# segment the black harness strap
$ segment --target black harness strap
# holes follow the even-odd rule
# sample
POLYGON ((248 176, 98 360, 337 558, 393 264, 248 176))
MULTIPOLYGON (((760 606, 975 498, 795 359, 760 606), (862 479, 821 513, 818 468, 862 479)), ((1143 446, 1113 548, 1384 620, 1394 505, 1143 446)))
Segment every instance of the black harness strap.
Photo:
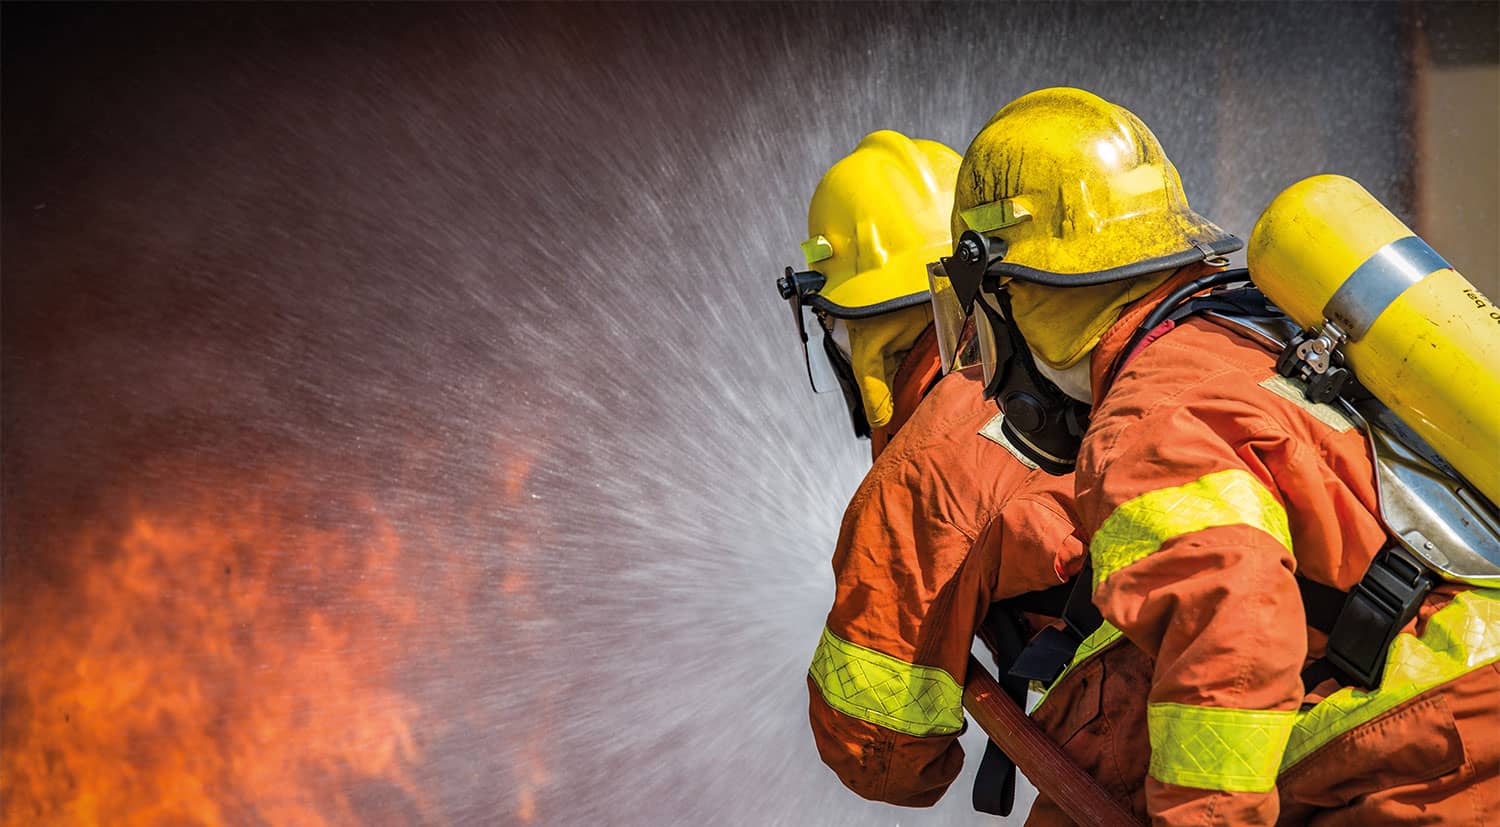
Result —
POLYGON ((1041 591, 1027 592, 1004 600, 1003 604, 1014 610, 1023 612, 1051 617, 1061 617, 1073 589, 1076 580, 1070 580, 1041 591))
POLYGON ((1326 634, 1331 633, 1349 593, 1327 585, 1313 581, 1298 573, 1296 579, 1306 614, 1307 625, 1326 634))
MULTIPOLYGON (((1326 634, 1331 632, 1348 597, 1348 593, 1330 586, 1313 581, 1298 573, 1296 578, 1306 615, 1307 625, 1326 634)), ((1321 658, 1307 665, 1300 675, 1305 693, 1329 679, 1337 680, 1341 684, 1349 684, 1349 677, 1325 658, 1321 658)))
MULTIPOLYGON (((998 603, 991 606, 982 623, 981 637, 990 648, 999 667, 998 683, 1016 705, 1024 710, 1028 687, 1027 682, 1006 674, 1004 666, 1016 658, 1025 645, 1027 627, 1022 621, 1017 610, 1006 603, 998 603)), ((1008 817, 1013 808, 1016 783, 1016 767, 1014 761, 990 739, 979 766, 972 792, 972 806, 978 812, 1008 817)))
POLYGON ((1038 612, 1059 617, 1064 621, 1064 629, 1049 626, 1031 640, 1010 665, 1009 675, 1029 682, 1033 680, 1049 686, 1059 677, 1072 659, 1080 643, 1102 624, 1103 618, 1092 602, 1092 568, 1086 561, 1082 570, 1069 582, 1035 594, 1039 596, 1045 595, 1052 611, 1038 612))
POLYGON ((1304 687, 1310 688, 1331 677, 1368 689, 1377 687, 1383 674, 1390 646, 1397 634, 1410 622, 1437 581, 1437 576, 1393 546, 1378 553, 1359 583, 1348 593, 1297 576, 1309 625, 1329 636, 1325 658, 1310 665, 1303 673, 1304 687))
MULTIPOLYGON (((1091 602, 1091 568, 1086 564, 1082 571, 1071 580, 1045 590, 1026 593, 992 604, 983 622, 982 636, 996 657, 1000 684, 1011 698, 1024 710, 1030 681, 1039 679, 1049 686, 1069 663, 1080 642, 1102 623, 1102 617, 1091 602), (1024 626, 1019 617, 1022 612, 1063 618, 1066 630, 1049 626, 1027 643, 1022 631, 1024 626)), ((973 789, 972 805, 976 811, 1002 816, 1009 815, 1013 807, 1016 769, 1013 761, 990 740, 981 761, 973 789)))

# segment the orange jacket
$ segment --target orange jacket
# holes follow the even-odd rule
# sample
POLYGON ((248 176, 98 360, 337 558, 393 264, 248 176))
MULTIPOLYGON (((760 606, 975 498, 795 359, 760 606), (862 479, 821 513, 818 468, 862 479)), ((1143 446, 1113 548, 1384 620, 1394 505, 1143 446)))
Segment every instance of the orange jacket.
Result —
POLYGON ((876 460, 845 513, 833 561, 837 595, 808 675, 811 726, 822 758, 852 790, 866 798, 911 806, 934 804, 959 772, 964 754, 956 738, 963 726, 962 685, 975 631, 993 600, 1059 584, 1081 567, 1083 551, 1068 504, 1072 481, 1029 470, 1003 447, 978 434, 998 413, 984 397, 978 370, 951 374, 940 380, 876 460), (993 520, 996 542, 971 555, 976 539, 993 520))
MULTIPOLYGON (((1321 656, 1326 638, 1308 627, 1294 573, 1346 591, 1356 584, 1387 539, 1380 521, 1367 440, 1329 406, 1313 406, 1273 370, 1276 355, 1233 329, 1203 317, 1191 317, 1135 354, 1106 391, 1106 370, 1149 310, 1198 271, 1180 273, 1132 308, 1107 332, 1093 358, 1095 409, 1077 469, 1077 509, 1093 562, 1095 601, 1106 619, 1157 661, 1147 706, 1151 753, 1146 790, 1149 812, 1159 822, 1204 824, 1270 824, 1278 819, 1277 774, 1321 755, 1354 727, 1384 721, 1381 704, 1346 689, 1332 704, 1301 710, 1305 698, 1300 673, 1308 659, 1321 656)), ((1407 632, 1426 636, 1428 625, 1451 638, 1495 633, 1463 628, 1468 613, 1491 611, 1482 594, 1455 600, 1462 587, 1438 588, 1407 632), (1445 626, 1433 616, 1451 602, 1458 603, 1445 626)), ((1422 676, 1391 676, 1407 666, 1397 661, 1383 683, 1421 689, 1422 676)), ((1480 662, 1495 641, 1473 639, 1480 662)), ((1442 646, 1435 638, 1415 638, 1401 646, 1442 646)))
POLYGON ((878 457, 942 377, 939 345, 935 327, 930 324, 916 340, 892 380, 893 396, 893 410, 891 419, 885 426, 872 429, 871 437, 872 459, 878 457))
MULTIPOLYGON (((1151 660, 1128 640, 1119 639, 1076 660, 1048 691, 1031 717, 1046 734, 1063 749, 1064 753, 1139 821, 1147 819, 1144 785, 1150 752, 1146 723, 1146 704, 1153 668, 1151 660)), ((1026 820, 1027 827, 1066 827, 1074 823, 1045 791, 1040 791, 1026 820)))

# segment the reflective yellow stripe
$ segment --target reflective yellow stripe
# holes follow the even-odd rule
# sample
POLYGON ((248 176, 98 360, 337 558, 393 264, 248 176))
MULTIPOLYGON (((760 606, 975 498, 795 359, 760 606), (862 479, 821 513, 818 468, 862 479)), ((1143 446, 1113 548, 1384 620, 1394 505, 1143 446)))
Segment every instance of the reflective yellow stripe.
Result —
POLYGON ((1184 485, 1149 492, 1123 503, 1107 518, 1093 537, 1090 546, 1096 588, 1113 573, 1159 550, 1163 544, 1175 538, 1216 526, 1243 524, 1264 530, 1290 551, 1291 541, 1286 512, 1267 489, 1246 470, 1231 469, 1208 474, 1184 485))
POLYGON ((958 732, 963 726, 962 687, 950 674, 939 668, 914 665, 874 650, 851 643, 834 635, 825 627, 809 671, 825 700, 831 707, 853 717, 899 732, 916 736, 942 735, 958 732))
POLYGON ((1430 618, 1420 638, 1400 633, 1392 643, 1381 685, 1371 692, 1345 687, 1310 709, 1298 714, 1282 763, 1283 772, 1339 736, 1386 713, 1398 705, 1473 670, 1500 660, 1500 590, 1475 590, 1459 593, 1452 602, 1430 618))
POLYGON ((1052 688, 1059 686, 1067 675, 1076 670, 1083 662, 1108 648, 1124 636, 1120 630, 1105 621, 1092 633, 1081 642, 1072 659, 1058 678, 1046 690, 1033 709, 1031 715, 1046 702, 1052 688))
POLYGON ((1186 787, 1234 792, 1267 792, 1274 788, 1276 775, 1295 720, 1294 711, 1250 710, 1162 703, 1149 705, 1147 712, 1149 736, 1151 744, 1150 775, 1160 781, 1186 787))
POLYGON ((834 252, 829 241, 822 235, 818 235, 801 243, 801 248, 809 266, 832 257, 834 252))

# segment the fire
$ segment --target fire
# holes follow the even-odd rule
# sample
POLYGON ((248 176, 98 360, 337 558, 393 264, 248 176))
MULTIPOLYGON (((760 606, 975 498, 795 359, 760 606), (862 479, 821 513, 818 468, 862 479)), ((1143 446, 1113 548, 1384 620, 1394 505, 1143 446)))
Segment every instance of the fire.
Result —
MULTIPOLYGON (((557 728, 556 710, 550 703, 539 704, 529 721, 517 723, 510 733, 516 747, 510 761, 510 779, 515 803, 514 820, 522 824, 531 824, 544 815, 540 797, 551 786, 552 776, 548 768, 557 728)), ((509 568, 500 581, 501 592, 505 595, 504 610, 506 623, 513 628, 523 628, 544 616, 531 573, 536 570, 537 555, 544 553, 549 544, 543 537, 531 537, 523 530, 514 532, 506 544, 505 555, 509 568)), ((534 467, 530 456, 524 453, 512 453, 500 464, 499 489, 505 502, 514 508, 523 509, 528 501, 534 467)), ((535 531, 542 527, 531 525, 523 528, 535 531)))
POLYGON ((301 504, 230 494, 165 506, 133 505, 124 521, 100 520, 27 555, 63 561, 64 577, 6 576, 0 778, 0 821, 4 824, 248 824, 302 825, 434 821, 433 809, 410 776, 422 753, 413 732, 424 710, 398 688, 398 666, 413 647, 420 606, 401 536, 367 503, 320 522, 301 504))

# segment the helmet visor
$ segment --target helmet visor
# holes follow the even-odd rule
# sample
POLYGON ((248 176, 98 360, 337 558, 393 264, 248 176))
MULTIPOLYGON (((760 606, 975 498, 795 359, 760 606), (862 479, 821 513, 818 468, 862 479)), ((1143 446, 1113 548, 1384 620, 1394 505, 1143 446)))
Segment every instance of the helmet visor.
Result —
POLYGON ((933 313, 935 333, 938 339, 942 369, 944 373, 965 369, 979 363, 979 352, 974 332, 975 328, 964 308, 941 262, 928 263, 929 292, 933 313))
POLYGON ((976 341, 979 359, 983 367, 983 376, 986 398, 995 398, 1003 385, 1012 355, 1011 338, 1004 329, 1006 322, 991 293, 987 291, 981 291, 975 302, 974 323, 974 337, 976 341))
POLYGON ((809 381, 815 393, 827 393, 841 388, 838 376, 831 362, 833 357, 832 342, 827 342, 828 330, 816 311, 804 301, 807 296, 812 295, 826 282, 824 276, 816 271, 796 272, 792 267, 786 267, 782 278, 777 281, 778 292, 790 307, 809 381))

